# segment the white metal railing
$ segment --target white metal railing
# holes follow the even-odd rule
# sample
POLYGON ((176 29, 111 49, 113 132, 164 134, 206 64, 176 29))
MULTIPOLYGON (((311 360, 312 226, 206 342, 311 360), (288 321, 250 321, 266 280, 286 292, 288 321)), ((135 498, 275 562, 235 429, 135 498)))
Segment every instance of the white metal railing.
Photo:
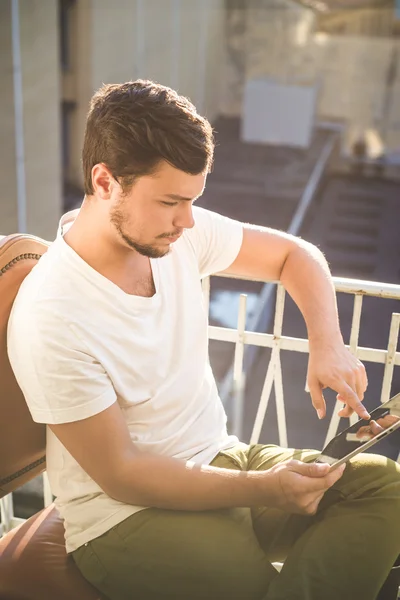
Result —
MULTIPOLYGON (((255 444, 258 440, 273 386, 275 390, 279 439, 280 446, 288 446, 288 440, 280 354, 281 350, 308 353, 309 346, 306 339, 291 337, 281 335, 284 315, 285 289, 275 282, 277 289, 273 334, 245 330, 246 314, 246 295, 242 294, 240 298, 237 329, 209 325, 209 339, 230 342, 235 345, 235 351, 231 384, 233 403, 233 428, 236 433, 240 430, 243 417, 243 403, 246 376, 243 367, 244 352, 247 345, 272 349, 270 361, 268 366, 250 441, 255 444)), ((381 403, 388 399, 395 366, 400 366, 400 352, 396 352, 399 333, 400 313, 393 313, 391 323, 387 348, 383 349, 364 347, 358 345, 363 298, 367 296, 400 300, 400 285, 388 284, 340 278, 334 278, 336 292, 354 295, 354 304, 349 347, 352 353, 363 361, 385 364, 381 395, 381 403)), ((14 517, 12 493, 0 500, 1 517, 0 536, 23 521, 14 517)), ((335 409, 328 428, 325 443, 335 435, 338 429, 339 418, 335 409)), ((44 476, 44 505, 48 506, 53 501, 46 472, 44 476)), ((209 306, 210 281, 208 277, 202 282, 206 305, 209 306)), ((241 278, 256 281, 251 278, 241 278)), ((219 276, 228 277, 219 273, 219 276)))
MULTIPOLYGON (((280 354, 282 350, 308 353, 309 349, 308 340, 281 335, 284 313, 285 290, 281 284, 274 282, 277 286, 273 334, 245 330, 246 306, 246 294, 240 296, 238 324, 236 329, 214 326, 209 326, 209 339, 235 343, 235 350, 232 374, 229 384, 232 401, 232 426, 233 432, 240 435, 242 422, 244 392, 246 377, 243 367, 243 360, 246 345, 273 349, 268 367, 250 440, 252 444, 258 441, 273 386, 275 391, 279 440, 280 445, 288 446, 286 419, 280 354)), ((392 313, 387 349, 364 347, 358 345, 363 300, 365 296, 400 300, 400 285, 333 277, 336 292, 354 295, 354 303, 349 346, 350 351, 362 361, 380 363, 385 365, 380 399, 382 403, 388 399, 395 365, 400 366, 400 352, 396 352, 399 333, 400 313, 392 313)), ((325 444, 337 433, 340 419, 337 414, 339 408, 339 402, 330 421, 325 440, 325 444)), ((203 281, 203 289, 207 305, 209 305, 210 283, 209 278, 203 281)), ((350 421, 355 422, 358 416, 354 415, 350 421)), ((252 278, 246 280, 259 281, 252 278)))
MULTIPOLYGON (((317 126, 330 132, 330 133, 315 164, 313 169, 297 205, 288 228, 286 232, 292 235, 299 235, 305 217, 317 194, 320 185, 326 172, 328 171, 330 163, 337 150, 340 143, 340 134, 342 130, 341 126, 326 123, 322 125, 317 126)), ((274 289, 275 287, 272 282, 265 282, 259 294, 256 308, 248 323, 248 330, 253 331, 262 330, 270 319, 274 289)), ((234 365, 233 363, 225 375, 219 387, 220 396, 224 404, 230 394, 234 365)), ((247 353, 246 362, 246 368, 251 368, 252 359, 254 355, 247 353)), ((235 415, 236 426, 240 425, 239 424, 240 415, 235 415)), ((206 281, 205 286, 210 285, 206 281)), ((246 378, 244 374, 241 378, 246 378)))
MULTIPOLYGON (((14 516, 13 494, 11 493, 1 499, 0 500, 0 537, 12 529, 25 521, 25 520, 14 516)), ((53 501, 53 495, 52 495, 46 470, 42 475, 43 481, 43 499, 44 507, 49 506, 53 501)))

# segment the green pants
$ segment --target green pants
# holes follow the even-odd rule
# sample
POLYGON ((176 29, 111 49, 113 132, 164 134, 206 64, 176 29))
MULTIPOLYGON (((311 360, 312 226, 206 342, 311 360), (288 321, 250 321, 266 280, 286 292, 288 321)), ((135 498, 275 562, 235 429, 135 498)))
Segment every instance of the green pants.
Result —
MULTIPOLYGON (((274 508, 262 507, 254 509, 239 508, 196 512, 176 511, 150 508, 135 514, 73 553, 74 559, 84 577, 112 600, 374 600, 400 552, 400 465, 382 456, 363 454, 351 460, 342 477, 325 495, 315 516, 292 515, 274 508), (284 565, 279 575, 271 562, 285 560, 284 565)), ((219 467, 243 470, 265 470, 282 461, 293 458, 305 461, 311 461, 319 452, 309 450, 299 451, 272 446, 238 444, 233 448, 218 455, 211 464, 219 467)))

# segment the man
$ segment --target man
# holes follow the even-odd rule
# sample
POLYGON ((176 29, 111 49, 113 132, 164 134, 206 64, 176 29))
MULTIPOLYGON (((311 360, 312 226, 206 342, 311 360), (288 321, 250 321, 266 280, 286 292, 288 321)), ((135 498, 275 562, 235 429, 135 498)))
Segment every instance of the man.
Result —
POLYGON ((362 401, 367 382, 364 366, 345 349, 340 332, 333 286, 325 259, 313 245, 275 230, 245 225, 192 205, 202 195, 213 156, 212 129, 189 101, 169 89, 146 80, 102 87, 92 98, 83 147, 85 197, 81 209, 63 218, 57 239, 22 284, 9 321, 9 357, 34 419, 48 425, 47 466, 53 493, 66 527, 66 546, 84 576, 110 599, 231 599, 262 600, 375 598, 400 550, 400 466, 376 455, 360 456, 336 471, 323 464, 308 464, 319 453, 259 445, 250 447, 226 433, 226 419, 208 362, 207 321, 199 279, 216 271, 281 280, 305 316, 310 344, 308 382, 313 404, 320 418, 326 414, 322 388, 333 387, 344 405, 340 415, 369 418, 362 401), (270 561, 286 559, 279 576, 270 561))

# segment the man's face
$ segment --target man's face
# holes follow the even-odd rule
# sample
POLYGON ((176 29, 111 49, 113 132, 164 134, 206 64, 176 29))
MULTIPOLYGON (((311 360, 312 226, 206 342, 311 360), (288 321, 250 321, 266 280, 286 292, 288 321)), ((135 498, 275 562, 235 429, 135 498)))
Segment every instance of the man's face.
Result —
POLYGON ((134 183, 127 195, 122 195, 122 190, 118 187, 113 194, 113 206, 110 212, 111 223, 115 229, 119 238, 125 245, 150 258, 160 258, 169 252, 171 244, 177 240, 182 234, 183 230, 193 227, 194 223, 192 212, 193 201, 203 193, 207 174, 191 175, 177 169, 163 161, 154 175, 141 177, 134 183))

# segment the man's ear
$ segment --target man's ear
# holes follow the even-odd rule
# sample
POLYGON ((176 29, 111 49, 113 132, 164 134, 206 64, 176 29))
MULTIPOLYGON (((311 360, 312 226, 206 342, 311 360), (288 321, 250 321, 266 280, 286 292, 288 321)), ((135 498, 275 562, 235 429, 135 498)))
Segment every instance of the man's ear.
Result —
POLYGON ((102 163, 98 163, 92 168, 91 175, 93 188, 96 195, 100 198, 104 200, 108 200, 110 198, 113 185, 115 182, 114 178, 108 168, 102 163))

